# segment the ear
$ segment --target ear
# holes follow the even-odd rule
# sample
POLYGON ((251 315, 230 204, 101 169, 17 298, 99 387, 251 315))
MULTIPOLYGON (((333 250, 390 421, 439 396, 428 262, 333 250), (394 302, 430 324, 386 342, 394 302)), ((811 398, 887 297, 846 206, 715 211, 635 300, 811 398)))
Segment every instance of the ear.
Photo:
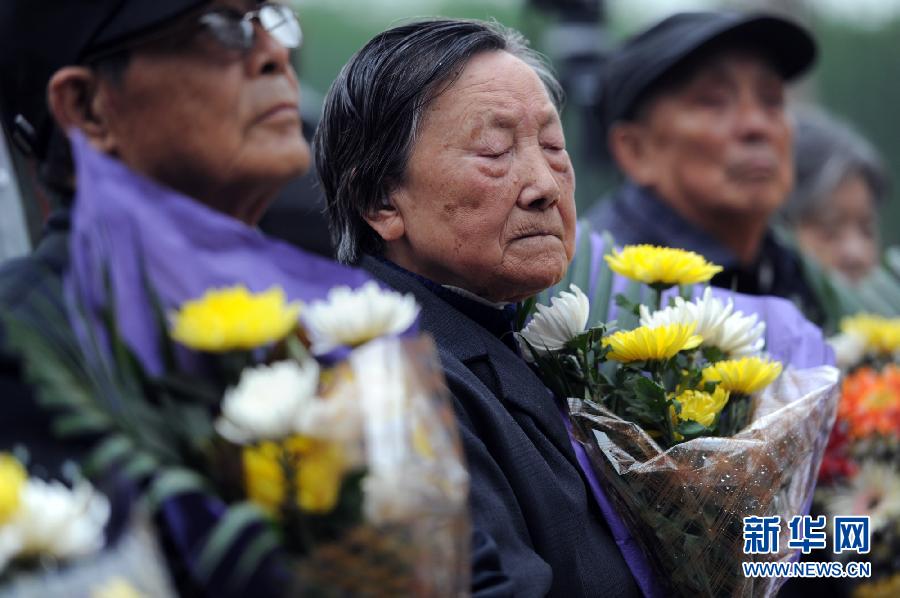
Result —
POLYGON ((401 239, 405 234, 405 224, 402 213, 398 207, 398 196, 406 193, 402 190, 395 190, 390 193, 384 206, 366 215, 365 220, 382 238, 387 243, 401 239))
POLYGON ((67 66, 55 72, 48 83, 48 105, 55 119, 62 129, 67 131, 73 128, 80 129, 95 148, 105 153, 114 154, 116 149, 115 135, 111 131, 108 116, 108 107, 107 84, 102 82, 91 69, 79 66, 67 66))
POLYGON ((608 142, 609 148, 621 171, 631 180, 641 186, 652 186, 655 179, 656 169, 651 158, 651 143, 647 126, 639 122, 618 122, 611 127, 608 142))

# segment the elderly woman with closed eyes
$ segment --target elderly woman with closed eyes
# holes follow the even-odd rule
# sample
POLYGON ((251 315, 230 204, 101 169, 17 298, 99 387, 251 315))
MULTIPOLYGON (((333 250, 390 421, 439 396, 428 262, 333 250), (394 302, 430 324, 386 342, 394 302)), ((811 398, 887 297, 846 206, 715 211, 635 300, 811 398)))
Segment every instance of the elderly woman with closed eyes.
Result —
POLYGON ((512 333, 513 304, 560 281, 573 255, 575 242, 574 176, 559 117, 561 90, 555 78, 519 35, 494 25, 471 21, 435 20, 400 26, 376 36, 351 59, 332 86, 314 145, 340 261, 359 265, 398 290, 414 294, 422 307, 421 326, 435 336, 459 420, 472 477, 471 506, 474 520, 497 540, 504 571, 512 578, 517 596, 637 596, 638 589, 591 495, 552 396, 517 353, 512 333))
MULTIPOLYGON (((316 161, 328 202, 329 217, 340 261, 359 265, 398 290, 414 294, 422 309, 419 325, 434 336, 459 421, 471 475, 470 504, 474 522, 497 541, 503 571, 511 577, 515 596, 630 596, 652 586, 645 563, 616 517, 604 518, 611 508, 594 480, 583 473, 552 395, 520 357, 513 335, 514 303, 558 283, 572 259, 575 245, 574 177, 559 117, 562 91, 550 71, 518 34, 492 24, 454 20, 430 20, 400 26, 379 34, 350 59, 330 89, 315 143, 316 161)), ((736 306, 768 321, 767 349, 775 358, 798 367, 820 365, 833 359, 818 330, 784 299, 734 296, 736 306)), ((599 264, 603 241, 593 236, 591 261, 599 264)))

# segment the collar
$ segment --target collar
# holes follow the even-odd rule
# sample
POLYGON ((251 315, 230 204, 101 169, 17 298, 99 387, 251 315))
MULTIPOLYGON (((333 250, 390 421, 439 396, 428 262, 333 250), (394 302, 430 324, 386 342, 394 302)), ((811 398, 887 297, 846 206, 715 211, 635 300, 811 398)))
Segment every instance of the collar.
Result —
MULTIPOLYGON (((618 217, 628 223, 633 237, 641 242, 686 249, 702 255, 709 260, 726 268, 740 268, 740 262, 734 253, 711 235, 687 220, 649 189, 627 181, 616 194, 614 207, 618 217)), ((616 242, 630 244, 630 240, 617 238, 616 242)))
POLYGON ((439 297, 482 326, 517 352, 518 348, 512 333, 517 311, 517 304, 492 302, 464 289, 448 285, 442 285, 430 279, 408 270, 397 264, 381 256, 374 256, 376 260, 395 270, 415 279, 439 297))

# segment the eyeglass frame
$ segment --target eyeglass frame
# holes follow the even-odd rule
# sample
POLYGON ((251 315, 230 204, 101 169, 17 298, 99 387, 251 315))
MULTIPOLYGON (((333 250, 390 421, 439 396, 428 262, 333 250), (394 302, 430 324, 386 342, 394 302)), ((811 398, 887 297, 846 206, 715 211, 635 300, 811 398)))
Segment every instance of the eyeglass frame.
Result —
MULTIPOLYGON (((303 34, 299 19, 295 11, 288 6, 277 2, 264 2, 254 9, 243 14, 240 19, 234 19, 242 24, 244 31, 243 23, 249 23, 258 22, 263 30, 284 47, 290 50, 301 47, 303 40, 303 34), (261 12, 268 8, 277 8, 285 20, 280 22, 278 26, 282 25, 285 21, 293 21, 297 28, 298 39, 295 45, 286 45, 276 37, 265 27, 260 19, 261 12)), ((125 40, 121 43, 86 54, 78 63, 82 64, 94 64, 112 57, 121 52, 135 48, 148 43, 164 39, 174 34, 173 30, 164 27, 142 36, 138 36, 125 40)), ((254 26, 249 29, 250 33, 245 35, 247 42, 239 47, 231 46, 213 31, 213 25, 208 22, 204 21, 204 17, 220 14, 224 16, 231 12, 232 19, 237 11, 230 10, 226 7, 217 7, 210 10, 206 10, 195 17, 195 26, 209 30, 219 45, 228 50, 246 53, 252 49, 255 41, 256 31, 254 26)))

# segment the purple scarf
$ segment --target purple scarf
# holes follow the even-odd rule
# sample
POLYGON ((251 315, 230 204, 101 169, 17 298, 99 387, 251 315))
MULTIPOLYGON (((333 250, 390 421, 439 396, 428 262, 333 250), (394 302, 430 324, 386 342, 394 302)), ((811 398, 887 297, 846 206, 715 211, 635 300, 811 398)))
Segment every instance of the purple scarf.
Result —
MULTIPOLYGON (((95 151, 81 134, 72 132, 71 141, 77 169, 78 190, 75 201, 70 242, 71 264, 65 280, 67 298, 79 302, 103 339, 99 316, 114 301, 118 325, 123 337, 149 374, 160 375, 163 366, 159 350, 159 324, 154 320, 148 282, 167 311, 204 294, 207 289, 244 283, 254 293, 281 285, 289 300, 309 300, 323 298, 329 289, 337 285, 359 286, 369 279, 368 275, 270 238, 255 229, 130 170, 119 161, 95 151)), ((82 340, 86 331, 72 318, 82 340)))

